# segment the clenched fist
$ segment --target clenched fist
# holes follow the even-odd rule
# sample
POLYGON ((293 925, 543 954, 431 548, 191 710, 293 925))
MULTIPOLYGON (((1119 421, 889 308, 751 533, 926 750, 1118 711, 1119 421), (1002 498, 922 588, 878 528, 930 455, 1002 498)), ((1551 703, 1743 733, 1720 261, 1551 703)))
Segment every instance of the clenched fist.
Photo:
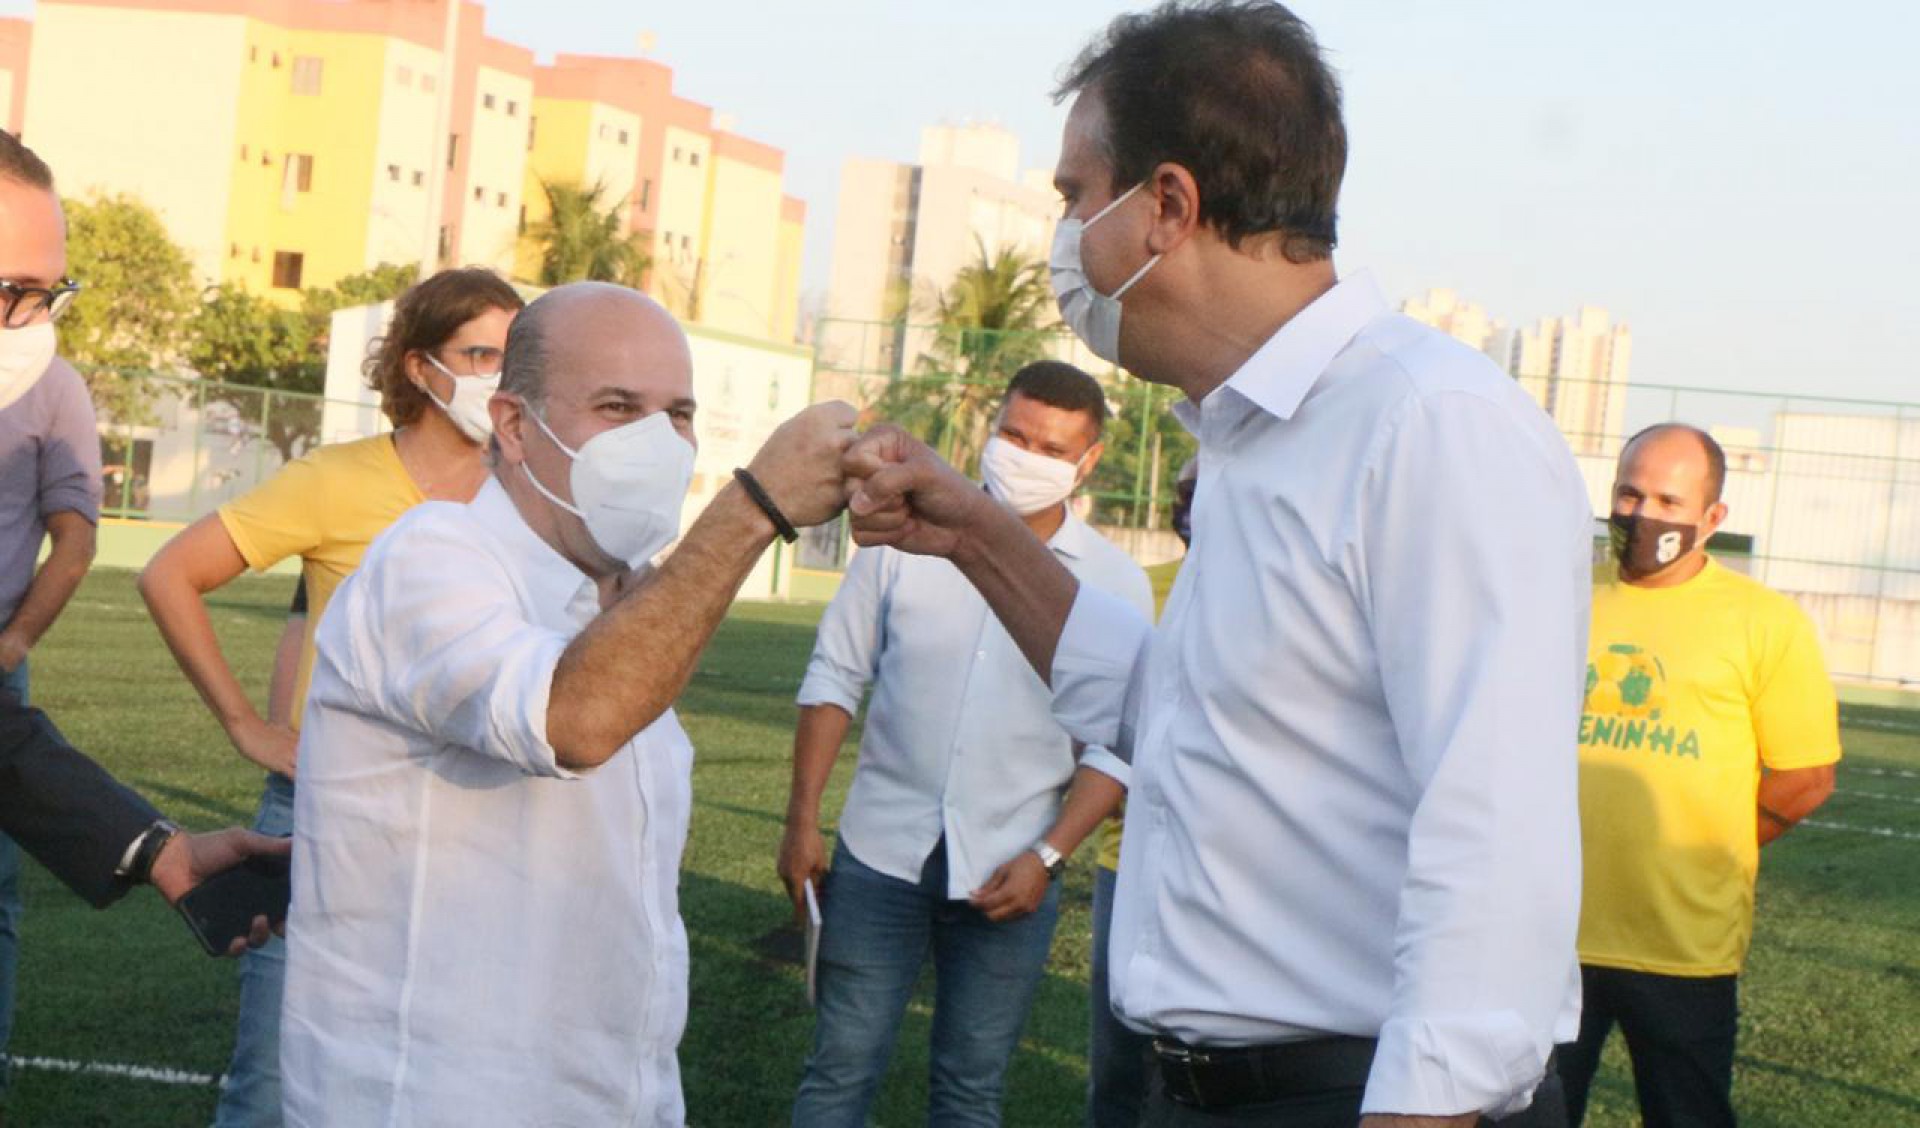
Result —
POLYGON ((748 470, 764 487, 782 513, 796 526, 816 525, 834 518, 846 504, 846 488, 842 465, 843 456, 854 440, 855 409, 843 401, 831 401, 807 407, 776 429, 753 458, 748 470))
POLYGON ((854 541, 862 546, 885 545, 914 554, 950 557, 963 546, 968 530, 993 513, 995 504, 985 492, 938 457, 932 450, 896 426, 887 423, 869 430, 848 450, 843 464, 853 489, 849 506, 854 541))

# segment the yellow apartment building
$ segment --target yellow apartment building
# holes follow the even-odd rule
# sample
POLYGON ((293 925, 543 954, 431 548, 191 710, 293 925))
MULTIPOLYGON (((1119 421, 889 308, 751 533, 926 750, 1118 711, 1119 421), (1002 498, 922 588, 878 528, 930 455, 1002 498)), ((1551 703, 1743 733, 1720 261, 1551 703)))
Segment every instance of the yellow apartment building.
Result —
POLYGON ((673 94, 673 70, 650 59, 565 54, 540 67, 529 50, 487 36, 483 7, 464 0, 40 0, 35 21, 0 20, 0 116, 50 162, 67 194, 125 193, 152 205, 206 282, 237 282, 291 304, 299 292, 384 263, 484 264, 531 281, 539 260, 525 233, 547 214, 541 181, 600 185, 651 256, 647 289, 682 316, 721 331, 778 341, 794 340, 805 206, 783 194, 783 153, 715 126, 712 109, 673 94))
POLYGON ((206 281, 233 281, 291 302, 302 287, 320 286, 384 262, 477 263, 512 269, 532 99, 532 54, 484 35, 484 11, 477 5, 443 0, 40 0, 33 30, 24 135, 55 169, 65 193, 128 193, 153 206, 206 281), (171 59, 187 65, 129 66, 136 59, 171 59))
MULTIPOLYGON (((623 208, 628 230, 641 236, 651 261, 645 288, 681 317, 724 332, 783 342, 795 339, 805 206, 783 193, 784 156, 778 149, 715 127, 711 108, 673 94, 671 68, 648 59, 563 54, 535 71, 535 117, 525 191, 529 225, 546 216, 540 182, 603 186, 603 202, 623 208)), ((526 243, 519 258, 523 275, 537 267, 537 249, 526 243)))

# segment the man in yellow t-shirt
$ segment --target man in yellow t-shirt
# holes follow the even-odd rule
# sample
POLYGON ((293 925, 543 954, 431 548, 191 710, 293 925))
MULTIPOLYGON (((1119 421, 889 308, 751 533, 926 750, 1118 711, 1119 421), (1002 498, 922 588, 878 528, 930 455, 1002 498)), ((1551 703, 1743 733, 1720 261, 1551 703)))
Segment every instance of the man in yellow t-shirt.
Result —
POLYGON ((1602 1046, 1616 1023, 1626 1038, 1645 1125, 1733 1125, 1730 1091, 1737 1022, 1737 977, 1750 939, 1759 849, 1817 808, 1831 792, 1840 749, 1835 695, 1810 620, 1791 600, 1710 559, 1704 544, 1724 519, 1725 456, 1713 438, 1691 427, 1666 423, 1636 434, 1621 451, 1609 521, 1615 559, 1595 577, 1585 708, 1579 733, 1584 896, 1578 943, 1585 1001, 1579 1038, 1560 1058, 1572 1125, 1579 1126, 1602 1046))

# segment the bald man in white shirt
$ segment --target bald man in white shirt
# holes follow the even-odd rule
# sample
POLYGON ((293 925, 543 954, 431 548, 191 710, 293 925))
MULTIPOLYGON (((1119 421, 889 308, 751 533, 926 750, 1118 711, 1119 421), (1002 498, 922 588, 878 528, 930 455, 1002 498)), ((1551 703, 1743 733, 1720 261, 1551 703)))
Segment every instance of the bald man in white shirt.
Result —
POLYGON ((981 591, 1053 692, 1055 714, 1077 739, 1133 756, 1108 974, 1115 1013, 1156 1040, 1148 1125, 1469 1126, 1485 1117, 1547 1126, 1564 1120, 1551 1049, 1577 1030, 1579 983, 1574 951, 1580 880, 1575 748, 1589 599, 1590 509, 1571 453, 1537 404, 1483 355, 1393 312, 1365 274, 1338 279, 1331 258, 1346 143, 1338 89, 1308 28, 1278 3, 1203 3, 1121 18, 1073 67, 1060 93, 1075 95, 1055 180, 1066 206, 1050 265, 1063 316, 1095 353, 1186 395, 1174 410, 1201 443, 1191 549, 1156 633, 1139 614, 1071 576, 925 448, 896 430, 875 429, 850 453, 856 540, 948 557, 981 591))
POLYGON ((840 402, 814 406, 784 424, 719 494, 657 570, 647 561, 675 535, 692 467, 695 406, 686 338, 667 311, 634 290, 590 282, 551 290, 518 316, 508 338, 501 387, 490 403, 498 449, 493 476, 470 504, 426 502, 392 525, 332 601, 316 633, 317 661, 302 734, 281 1062, 288 1125, 682 1125, 685 1116, 675 1053, 686 1015, 688 954, 675 891, 690 810, 692 747, 670 708, 742 581, 775 535, 831 518, 844 504, 839 458, 852 436, 853 409, 840 402))

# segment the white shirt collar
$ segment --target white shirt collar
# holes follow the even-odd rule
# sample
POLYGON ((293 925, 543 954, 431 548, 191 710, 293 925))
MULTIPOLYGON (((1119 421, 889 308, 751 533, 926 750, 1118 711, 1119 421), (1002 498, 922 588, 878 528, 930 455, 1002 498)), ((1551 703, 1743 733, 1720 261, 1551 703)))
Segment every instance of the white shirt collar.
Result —
POLYGON ((597 584, 532 530, 497 477, 490 476, 469 505, 475 516, 499 540, 516 565, 520 580, 525 583, 536 607, 565 614, 583 627, 599 610, 597 584), (581 597, 583 587, 591 598, 581 597))
MULTIPOLYGON (((1290 418, 1334 359, 1368 323, 1390 310, 1387 301, 1369 272, 1361 271, 1341 281, 1290 319, 1251 355, 1234 375, 1208 395, 1209 401, 1228 389, 1260 409, 1282 420, 1290 418)), ((1199 406, 1183 399, 1173 404, 1177 418, 1192 431, 1198 432, 1199 406)))

